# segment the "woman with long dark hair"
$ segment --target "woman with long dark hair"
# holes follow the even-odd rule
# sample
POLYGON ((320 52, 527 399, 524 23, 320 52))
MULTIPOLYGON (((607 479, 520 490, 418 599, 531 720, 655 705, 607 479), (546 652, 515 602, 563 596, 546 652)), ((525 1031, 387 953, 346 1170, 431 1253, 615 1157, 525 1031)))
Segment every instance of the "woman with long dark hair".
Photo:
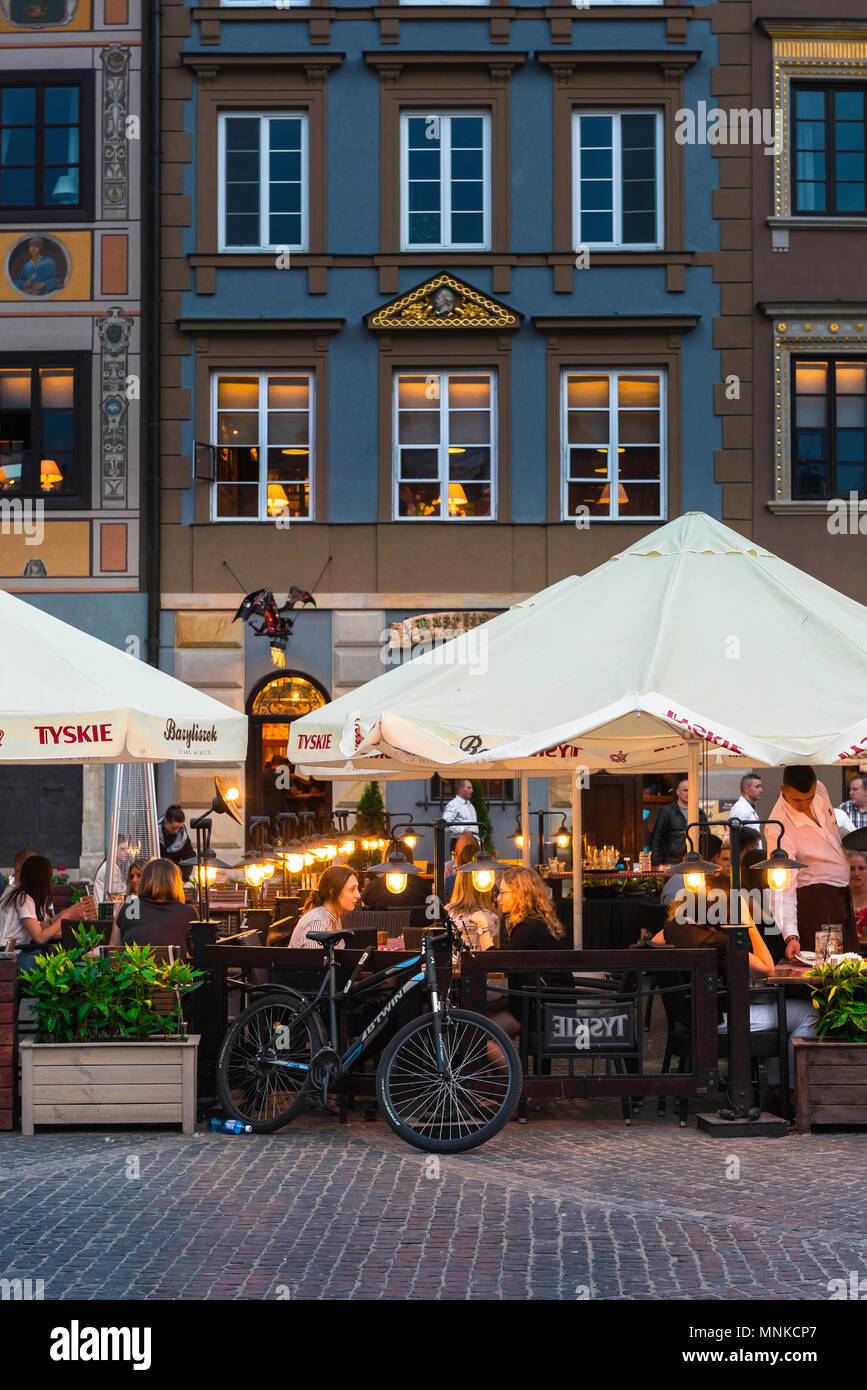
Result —
MULTIPOLYGON (((308 931, 333 931, 339 928, 341 919, 347 913, 353 911, 361 896, 355 871, 347 865, 334 865, 323 872, 316 887, 309 896, 304 906, 304 910, 293 931, 289 943, 290 948, 318 948, 318 943, 308 939, 308 931)), ((342 940, 336 945, 343 946, 342 940)))
POLYGON ((50 860, 37 854, 29 856, 21 865, 16 884, 5 891, 0 901, 0 945, 15 949, 18 953, 18 969, 27 971, 38 953, 43 952, 60 937, 62 920, 79 921, 90 915, 95 915, 95 903, 88 897, 52 916, 50 911, 53 868, 50 860))

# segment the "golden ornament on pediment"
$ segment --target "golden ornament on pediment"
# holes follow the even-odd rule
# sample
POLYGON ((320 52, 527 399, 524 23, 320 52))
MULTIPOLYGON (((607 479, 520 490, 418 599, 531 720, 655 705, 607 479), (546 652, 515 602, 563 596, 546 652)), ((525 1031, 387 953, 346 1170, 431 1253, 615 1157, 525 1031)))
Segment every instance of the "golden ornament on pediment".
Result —
POLYGON ((457 329, 469 327, 478 328, 506 328, 519 327, 520 317, 504 305, 446 274, 442 274, 390 302, 370 316, 369 323, 372 328, 440 328, 457 329))

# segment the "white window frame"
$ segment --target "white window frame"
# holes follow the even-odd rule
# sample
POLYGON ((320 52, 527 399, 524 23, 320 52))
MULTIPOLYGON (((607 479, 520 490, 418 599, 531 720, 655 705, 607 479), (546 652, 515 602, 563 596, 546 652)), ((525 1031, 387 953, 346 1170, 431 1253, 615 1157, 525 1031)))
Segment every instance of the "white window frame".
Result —
MULTIPOLYGON (((491 210, 492 196, 491 173, 491 111, 477 108, 473 109, 440 109, 428 111, 420 109, 402 111, 400 121, 400 228, 401 250, 422 253, 454 250, 491 251, 491 210), (482 118, 483 126, 483 170, 484 230, 482 243, 462 243, 447 241, 436 243, 412 243, 409 239, 408 123, 410 119, 449 121, 453 118, 469 118, 482 118)), ((440 184, 442 195, 440 215, 442 228, 448 228, 451 211, 451 179, 444 176, 444 162, 445 148, 441 132, 441 146, 440 184)))
POLYGON ((288 109, 284 110, 228 110, 219 112, 218 131, 218 249, 220 253, 240 254, 283 250, 305 252, 309 249, 309 113, 305 110, 288 109), (259 177, 259 220, 260 236, 269 226, 270 204, 270 180, 268 166, 269 140, 264 138, 272 119, 298 119, 301 123, 301 239, 298 244, 261 242, 257 245, 239 245, 226 242, 226 121, 235 118, 256 119, 260 122, 259 177))
POLYGON ((628 253, 664 249, 664 159, 663 142, 664 132, 662 111, 655 107, 617 108, 589 108, 575 107, 572 114, 573 246, 578 247, 584 245, 590 250, 622 250, 628 253), (642 243, 625 243, 622 239, 622 168, 621 117, 631 115, 654 116, 656 129, 656 236, 653 241, 642 243), (596 116, 613 118, 614 126, 612 161, 613 195, 613 240, 604 242, 583 241, 581 234, 581 163, 580 118, 596 116))
POLYGON ((586 519, 592 525, 597 523, 663 521, 667 519, 668 483, 668 375, 666 367, 642 365, 610 367, 581 365, 562 368, 560 395, 560 430, 561 520, 574 523, 576 518, 569 510, 568 494, 570 479, 570 448, 568 436, 568 377, 579 375, 607 375, 609 384, 608 412, 609 416, 608 471, 605 481, 601 477, 594 481, 607 482, 609 489, 609 516, 591 515, 586 519), (618 412, 616 388, 620 376, 657 374, 660 382, 660 445, 660 510, 658 515, 642 516, 631 514, 619 516, 619 481, 617 466, 618 430, 618 412))
POLYGON ((497 477, 499 465, 497 368, 473 364, 468 366, 432 369, 428 371, 414 367, 394 368, 392 382, 392 520, 401 522, 414 523, 488 524, 497 521, 498 501, 497 477), (398 381, 401 376, 413 376, 436 375, 440 381, 439 413, 438 476, 441 509, 448 490, 448 439, 444 438, 448 425, 448 393, 442 390, 442 379, 473 374, 489 376, 491 384, 491 437, 490 442, 491 474, 490 479, 491 501, 490 515, 486 517, 471 516, 459 517, 449 515, 447 499, 445 515, 417 517, 401 516, 399 508, 400 466, 400 447, 398 433, 398 381))
POLYGON ((293 525, 309 524, 315 520, 315 394, 316 384, 314 371, 306 367, 274 367, 262 370, 239 368, 212 368, 210 383, 210 433, 214 462, 214 476, 210 486, 210 520, 214 523, 248 524, 275 523, 277 516, 269 516, 267 511, 268 463, 267 423, 268 419, 267 398, 267 383, 269 378, 279 376, 306 376, 309 382, 309 479, 309 513, 307 517, 285 517, 293 525), (258 513, 256 517, 219 516, 217 512, 217 493, 218 487, 216 455, 221 447, 217 441, 218 401, 218 380, 226 376, 259 377, 259 429, 258 440, 259 460, 258 513))

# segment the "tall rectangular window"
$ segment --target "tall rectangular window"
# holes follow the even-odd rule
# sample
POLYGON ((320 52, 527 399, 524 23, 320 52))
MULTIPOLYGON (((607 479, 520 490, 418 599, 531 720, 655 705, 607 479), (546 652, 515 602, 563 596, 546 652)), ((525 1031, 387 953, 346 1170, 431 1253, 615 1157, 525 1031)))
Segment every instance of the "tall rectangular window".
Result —
POLYGON ((792 498, 802 500, 820 500, 847 496, 852 490, 867 497, 867 359, 853 357, 841 359, 813 357, 793 359, 794 426, 792 432, 792 498))
POLYGON ((3 75, 0 79, 0 215, 6 220, 29 211, 53 216, 51 221, 86 213, 90 190, 85 187, 84 159, 93 140, 89 122, 89 80, 64 77, 40 80, 3 75))
POLYGON ((490 118, 486 113, 470 112, 402 114, 401 123, 401 241, 403 250, 490 249, 490 118))
POLYGON ((220 250, 306 250, 308 242, 308 124, 306 114, 276 115, 221 114, 219 148, 220 250))
POLYGON ((16 362, 6 355, 0 361, 0 497, 41 498, 64 506, 87 504, 87 406, 84 364, 62 356, 50 361, 47 355, 40 365, 16 362))
POLYGON ((454 520, 495 518, 496 449, 495 374, 491 372, 396 373, 394 382, 394 518, 401 519, 454 520))
POLYGON ((574 112, 573 141, 574 163, 574 233, 576 246, 635 249, 655 249, 663 245, 662 113, 650 111, 612 112, 574 112))
POLYGON ((794 188, 794 213, 803 215, 863 216, 867 211, 867 179, 865 175, 865 151, 867 147, 867 85, 847 82, 793 84, 794 166, 792 177, 794 188))
POLYGON ((312 518, 313 410, 313 376, 308 372, 260 372, 216 373, 212 382, 213 439, 215 462, 212 515, 214 520, 267 520, 282 517, 303 521, 312 518))
POLYGON ((659 519, 665 516, 666 441, 665 420, 665 376, 661 370, 611 371, 565 371, 562 386, 563 520, 577 517, 611 519, 659 519))

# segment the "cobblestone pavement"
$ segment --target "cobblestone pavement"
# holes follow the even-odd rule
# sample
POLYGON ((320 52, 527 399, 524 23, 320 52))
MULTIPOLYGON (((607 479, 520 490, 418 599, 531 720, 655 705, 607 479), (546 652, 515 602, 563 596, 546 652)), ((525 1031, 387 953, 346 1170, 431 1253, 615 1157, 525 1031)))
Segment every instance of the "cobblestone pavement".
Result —
POLYGON ((477 1152, 437 1161, 406 1146, 381 1122, 342 1127, 330 1116, 308 1115, 274 1136, 181 1136, 168 1131, 58 1132, 0 1136, 0 1188, 4 1193, 0 1248, 0 1277, 43 1278, 46 1299, 354 1299, 716 1299, 827 1300, 829 1279, 867 1276, 867 1218, 863 1203, 864 1138, 844 1133, 727 1143, 643 1113, 626 1129, 615 1104, 555 1103, 525 1126, 511 1123, 503 1134, 477 1152))

